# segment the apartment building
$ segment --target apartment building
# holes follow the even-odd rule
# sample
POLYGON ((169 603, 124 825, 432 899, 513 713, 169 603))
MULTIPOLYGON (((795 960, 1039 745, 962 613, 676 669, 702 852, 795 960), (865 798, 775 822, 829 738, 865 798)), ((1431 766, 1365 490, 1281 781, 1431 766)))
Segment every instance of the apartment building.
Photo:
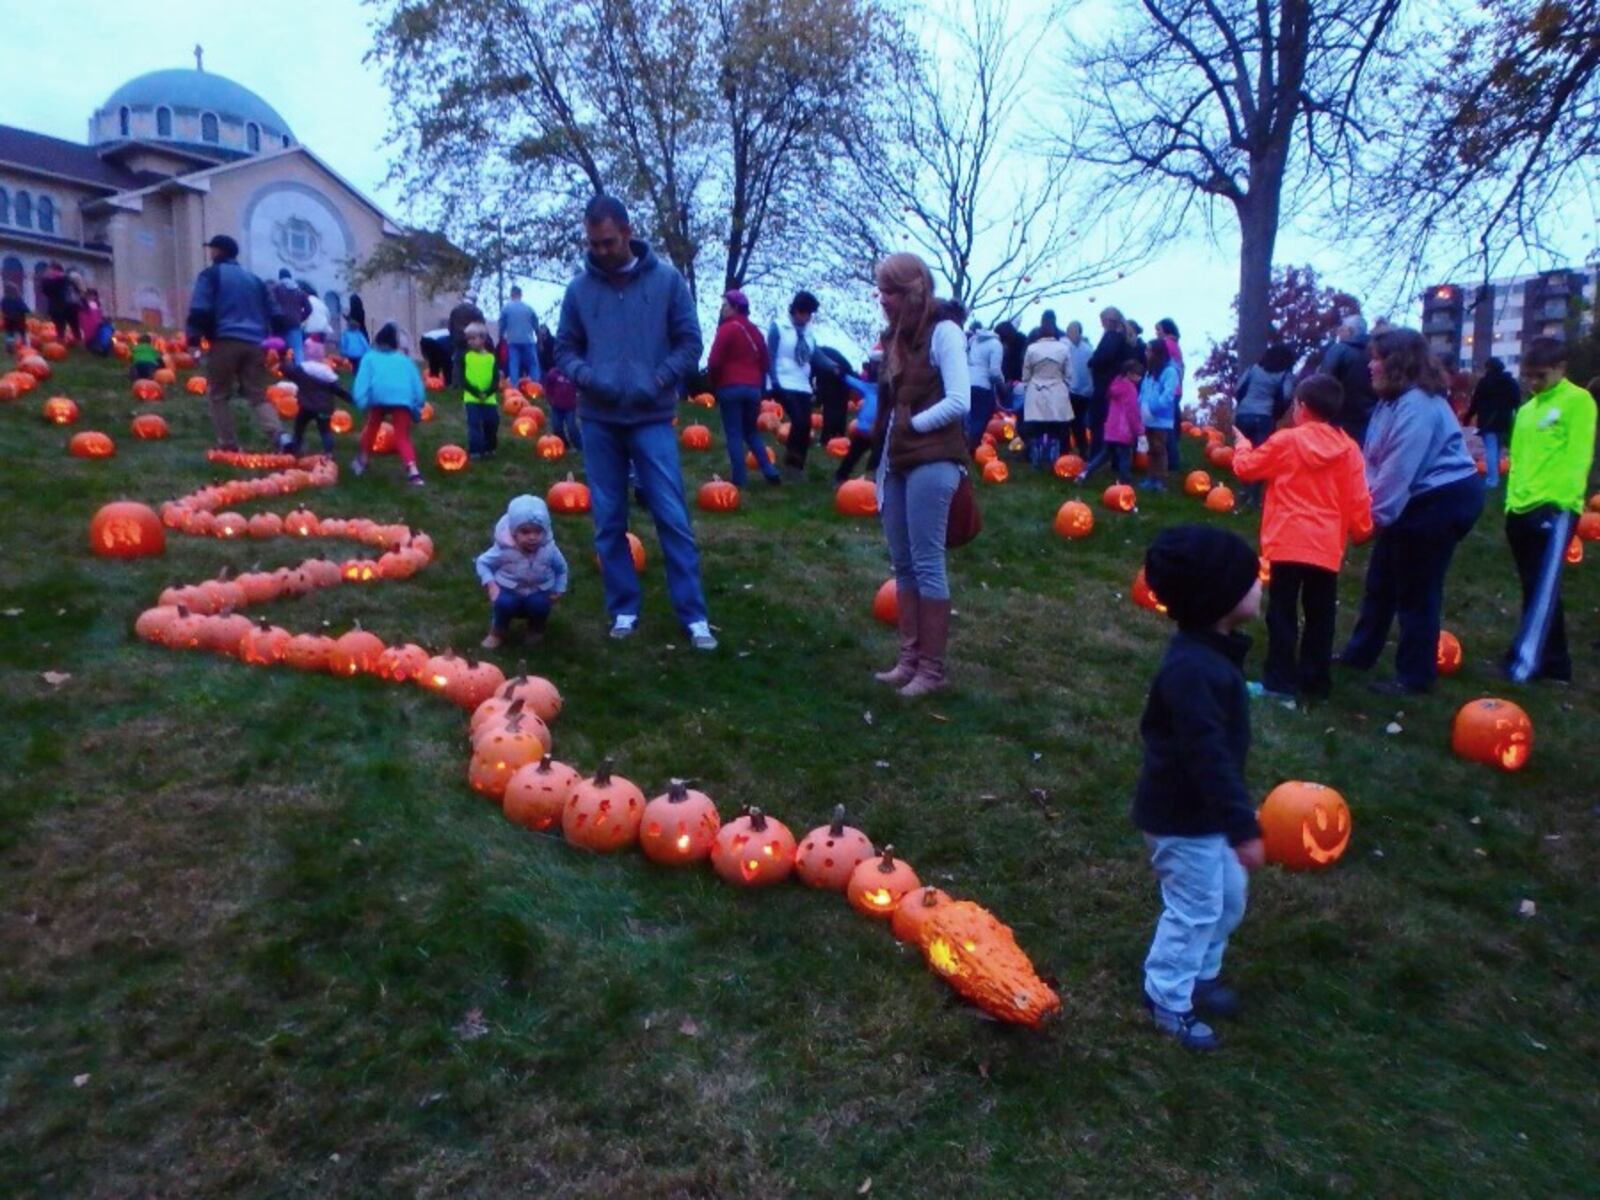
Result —
POLYGON ((1585 335, 1593 326, 1595 307, 1600 295, 1600 267, 1567 268, 1497 280, 1482 285, 1438 284, 1422 294, 1422 331, 1447 368, 1481 371, 1488 357, 1499 357, 1514 375, 1527 345, 1536 336, 1567 338, 1585 335))

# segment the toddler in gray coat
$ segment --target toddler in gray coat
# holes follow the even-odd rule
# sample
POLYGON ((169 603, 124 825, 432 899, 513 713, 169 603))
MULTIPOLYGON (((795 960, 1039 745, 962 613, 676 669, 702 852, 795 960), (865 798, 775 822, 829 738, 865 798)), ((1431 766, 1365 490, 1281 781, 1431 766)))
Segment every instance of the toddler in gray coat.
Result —
POLYGON ((492 545, 475 559, 476 572, 487 593, 492 609, 490 631, 481 644, 486 650, 499 647, 507 633, 511 619, 526 617, 535 636, 541 635, 553 605, 566 592, 569 575, 567 562, 556 544, 548 507, 542 499, 527 494, 515 497, 495 526, 492 545))

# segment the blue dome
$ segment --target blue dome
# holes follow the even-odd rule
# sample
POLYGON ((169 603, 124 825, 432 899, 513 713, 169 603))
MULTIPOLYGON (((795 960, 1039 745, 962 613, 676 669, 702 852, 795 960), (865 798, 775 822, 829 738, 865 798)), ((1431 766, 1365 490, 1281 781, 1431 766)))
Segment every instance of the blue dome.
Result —
POLYGON ((102 111, 114 111, 123 106, 188 108, 211 112, 222 118, 233 117, 293 138, 293 133, 279 113, 252 91, 224 76, 196 69, 175 68, 149 72, 126 82, 113 92, 102 107, 102 111))

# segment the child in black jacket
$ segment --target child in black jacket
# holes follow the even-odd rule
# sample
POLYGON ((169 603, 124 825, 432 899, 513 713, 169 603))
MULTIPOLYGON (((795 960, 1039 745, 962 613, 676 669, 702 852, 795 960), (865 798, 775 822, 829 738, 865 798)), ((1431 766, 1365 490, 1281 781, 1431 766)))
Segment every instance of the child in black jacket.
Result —
POLYGON ((297 362, 284 369, 283 380, 296 384, 298 405, 288 452, 297 455, 301 453, 302 440, 307 427, 314 421, 317 425, 324 454, 330 457, 334 455, 334 439, 331 423, 336 398, 353 405, 352 395, 337 382, 337 373, 323 362, 309 360, 302 364, 297 362))
POLYGON ((1215 1049, 1219 1039, 1196 1015, 1232 1016, 1238 1000, 1218 978, 1228 938, 1245 914, 1247 871, 1263 864, 1263 845, 1243 768, 1250 743, 1249 702, 1242 664, 1250 642, 1238 629, 1256 617, 1260 604, 1259 564, 1254 549, 1234 534, 1202 526, 1178 526, 1162 531, 1146 554, 1146 583, 1178 625, 1154 679, 1140 725, 1145 754, 1131 816, 1144 835, 1160 885, 1163 908, 1144 967, 1144 999, 1158 1029, 1192 1049, 1215 1049))

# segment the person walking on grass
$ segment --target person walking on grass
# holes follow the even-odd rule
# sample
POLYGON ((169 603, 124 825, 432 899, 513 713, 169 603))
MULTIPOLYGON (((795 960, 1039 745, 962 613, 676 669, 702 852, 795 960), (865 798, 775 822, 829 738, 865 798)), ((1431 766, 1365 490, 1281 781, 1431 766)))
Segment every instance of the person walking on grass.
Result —
POLYGON ((460 386, 462 379, 462 360, 468 350, 467 329, 474 325, 485 325, 486 319, 477 303, 477 293, 470 289, 462 292, 459 302, 449 311, 446 324, 449 343, 449 368, 445 375, 445 383, 460 386))
POLYGON ((420 420, 425 397, 423 383, 415 363, 399 350, 398 327, 392 322, 384 325, 373 340, 372 349, 362 360, 352 387, 353 403, 366 416, 356 456, 351 463, 352 474, 364 475, 380 429, 386 421, 391 426, 397 452, 406 470, 409 485, 421 487, 423 482, 410 432, 413 423, 420 420))
POLYGON ((1473 390, 1471 402, 1463 418, 1463 424, 1475 426, 1483 442, 1485 459, 1485 486, 1491 490, 1500 485, 1500 458, 1502 449, 1508 446, 1515 413, 1522 400, 1522 394, 1517 382, 1505 369, 1503 362, 1498 358, 1491 357, 1487 360, 1484 374, 1473 390))
POLYGON ((749 317, 749 302, 744 292, 735 288, 724 294, 719 323, 707 360, 707 373, 722 419, 729 462, 730 481, 742 489, 747 481, 746 450, 755 457, 759 471, 771 486, 781 483, 780 471, 770 457, 757 428, 763 386, 770 373, 767 343, 749 317))
POLYGON ((946 687, 946 653, 951 607, 945 560, 948 516, 968 455, 964 427, 971 397, 966 344, 960 325, 937 300, 929 267, 915 255, 897 252, 882 260, 875 275, 887 328, 874 439, 884 448, 877 475, 880 516, 895 576, 898 607, 899 657, 896 666, 874 676, 911 699, 946 687))
POLYGON ((1445 579, 1456 547, 1469 533, 1484 507, 1484 489, 1448 400, 1446 375, 1422 334, 1404 328, 1387 330, 1371 339, 1371 380, 1380 401, 1371 413, 1364 450, 1376 538, 1369 562, 1360 614, 1339 662, 1362 671, 1375 666, 1398 615, 1397 678, 1368 685, 1384 696, 1427 692, 1434 688, 1445 579))
POLYGON ((260 430, 280 452, 289 442, 274 406, 267 400, 266 391, 271 382, 261 342, 282 329, 284 319, 266 283, 237 263, 238 243, 227 235, 216 235, 206 243, 213 263, 199 273, 193 287, 186 322, 187 337, 196 346, 205 338, 211 342, 205 370, 208 383, 208 398, 217 448, 225 450, 240 449, 230 403, 236 389, 243 391, 260 430))
POLYGON ((803 472, 811 438, 812 382, 812 359, 817 345, 810 325, 821 304, 808 290, 796 292, 790 304, 786 321, 774 320, 766 334, 769 368, 768 382, 771 392, 782 405, 790 425, 784 458, 785 467, 796 473, 803 472))
POLYGON ((1293 423, 1257 447, 1237 424, 1232 469, 1241 482, 1263 482, 1266 490, 1260 533, 1260 552, 1270 565, 1271 577, 1267 613, 1268 647, 1261 687, 1264 694, 1292 707, 1297 697, 1323 700, 1331 693, 1331 664, 1335 632, 1338 574, 1349 538, 1363 542, 1372 532, 1371 506, 1361 451, 1337 424, 1344 390, 1333 377, 1317 373, 1298 384, 1291 413, 1293 423))
POLYGON ((1074 482, 1083 485, 1098 468, 1109 461, 1119 483, 1131 484, 1134 447, 1143 431, 1138 393, 1145 375, 1144 366, 1136 359, 1130 358, 1124 362, 1122 373, 1108 384, 1106 412, 1096 442, 1096 451, 1074 482))
POLYGON ((596 548, 601 559, 603 588, 613 638, 627 638, 636 631, 641 601, 640 585, 627 540, 629 472, 634 470, 641 498, 654 519, 664 557, 669 597, 696 650, 716 649, 700 578, 699 557, 685 497, 673 420, 681 387, 698 366, 702 343, 693 301, 681 275, 633 235, 627 210, 620 201, 603 193, 591 199, 584 214, 588 254, 584 271, 569 283, 562 303, 556 343, 556 366, 578 386, 583 456, 592 498, 596 548))
POLYGON ((1572 673, 1560 589, 1567 548, 1584 505, 1586 488, 1595 453, 1596 405, 1593 395, 1566 378, 1567 348, 1560 339, 1544 337, 1532 339, 1520 365, 1530 395, 1517 412, 1511 434, 1511 461, 1506 494, 1506 534, 1522 586, 1522 618, 1503 665, 1508 678, 1519 684, 1535 679, 1571 682, 1572 673))
POLYGON ((510 300, 502 309, 499 317, 498 332, 507 349, 506 378, 512 385, 520 386, 524 380, 541 381, 541 374, 537 351, 538 320, 532 308, 523 301, 522 288, 514 285, 510 291, 510 300))
POLYGON ((1258 616, 1261 590, 1256 552, 1237 535, 1207 526, 1183 525, 1162 530, 1145 555, 1145 576, 1177 627, 1153 680, 1139 726, 1144 756, 1132 810, 1133 823, 1143 834, 1160 887, 1162 910, 1144 965, 1142 998, 1157 1030, 1193 1050, 1215 1050, 1220 1040, 1203 1018, 1231 1018, 1239 1012, 1239 997, 1220 979, 1224 952, 1246 909, 1248 872, 1264 865, 1264 846, 1244 768, 1251 738, 1248 694, 1242 666, 1251 640, 1239 630, 1258 616))

